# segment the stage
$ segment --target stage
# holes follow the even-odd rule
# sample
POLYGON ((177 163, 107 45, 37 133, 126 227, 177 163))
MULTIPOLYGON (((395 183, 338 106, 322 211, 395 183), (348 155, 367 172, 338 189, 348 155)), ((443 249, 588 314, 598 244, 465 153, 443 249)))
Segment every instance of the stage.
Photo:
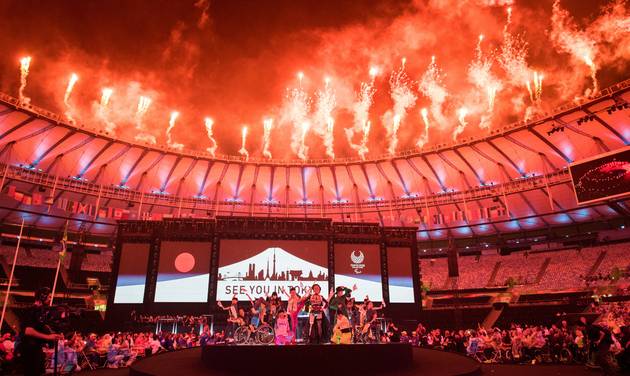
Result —
POLYGON ((318 374, 341 371, 347 373, 348 369, 367 374, 394 375, 416 375, 420 374, 441 375, 481 375, 481 364, 465 356, 436 350, 417 348, 401 344, 383 344, 379 345, 305 345, 287 346, 232 346, 220 345, 189 349, 157 355, 134 363, 129 370, 130 376, 203 375, 218 375, 251 374, 253 368, 256 375, 274 369, 281 370, 292 370, 298 374, 318 374), (375 368, 365 367, 372 364, 375 368))

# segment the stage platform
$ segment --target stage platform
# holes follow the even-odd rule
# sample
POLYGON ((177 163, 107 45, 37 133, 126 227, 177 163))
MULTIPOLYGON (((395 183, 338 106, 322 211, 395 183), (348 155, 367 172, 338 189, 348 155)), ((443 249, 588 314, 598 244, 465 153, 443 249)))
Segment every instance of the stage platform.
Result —
POLYGON ((382 345, 312 345, 280 346, 226 346, 222 345, 208 346, 204 349, 196 348, 161 354, 134 363, 129 370, 130 376, 161 376, 184 375, 188 376, 217 375, 252 374, 252 367, 258 370, 255 374, 275 369, 280 372, 290 369, 298 375, 337 373, 341 371, 349 375, 346 366, 364 374, 375 375, 462 375, 481 375, 481 364, 465 356, 441 351, 409 347, 399 344, 384 344, 382 345), (375 368, 366 368, 360 364, 366 361, 373 365, 379 363, 375 368), (398 364, 397 360, 403 360, 409 355, 407 364, 398 364), (371 359, 363 358, 370 355, 371 359))

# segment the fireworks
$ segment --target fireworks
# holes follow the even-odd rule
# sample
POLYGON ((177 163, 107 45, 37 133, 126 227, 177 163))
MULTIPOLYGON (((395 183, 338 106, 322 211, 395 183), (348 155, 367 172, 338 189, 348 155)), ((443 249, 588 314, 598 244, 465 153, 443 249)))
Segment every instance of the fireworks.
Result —
POLYGON ((183 150, 184 146, 183 144, 174 142, 172 139, 172 135, 171 133, 175 126, 177 118, 179 117, 179 112, 175 111, 174 111, 170 113, 169 124, 166 131, 167 140, 167 144, 169 147, 180 151, 183 150))
POLYGON ((422 108, 421 111, 421 116, 423 121, 424 127, 424 131, 423 135, 419 138, 416 144, 417 147, 421 149, 428 142, 429 134, 428 136, 429 129, 429 125, 428 112, 427 108, 422 108))
POLYGON ((148 134, 143 132, 144 128, 143 120, 145 115, 149 108, 152 102, 150 98, 142 96, 139 99, 135 116, 136 131, 137 130, 142 132, 135 135, 135 140, 152 144, 156 144, 156 140, 155 136, 148 134))
POLYGON ((417 98, 411 88, 413 84, 409 79, 405 71, 406 58, 402 58, 400 69, 391 73, 390 80, 390 94, 391 98, 394 103, 393 110, 393 117, 389 118, 390 111, 383 116, 383 121, 387 132, 387 136, 389 140, 388 153, 393 155, 396 151, 398 143, 398 131, 401 123, 405 117, 408 109, 414 106, 417 98))
POLYGON ((208 139, 209 139, 212 145, 206 149, 212 156, 213 157, 215 157, 216 150, 218 146, 213 134, 213 128, 214 122, 212 118, 207 117, 204 119, 204 123, 208 139))
POLYGON ((137 109, 135 116, 136 128, 138 130, 143 130, 144 128, 143 123, 143 119, 151 104, 151 99, 147 97, 141 96, 139 99, 137 109))
POLYGON ((29 72, 31 60, 31 56, 27 56, 20 59, 20 80, 19 95, 19 99, 20 103, 24 103, 26 104, 30 103, 30 98, 24 96, 24 91, 27 84, 27 79, 29 72))
POLYGON ((111 97, 113 94, 113 89, 109 88, 103 88, 101 92, 101 98, 97 110, 97 117, 106 124, 105 131, 108 133, 112 133, 115 131, 116 125, 115 123, 109 120, 109 104, 111 97))
POLYGON ((453 132, 453 141, 456 141, 458 136, 463 132, 467 125, 466 117, 468 114, 468 109, 464 107, 462 107, 457 110, 459 124, 458 125, 453 132))
POLYGON ((310 99, 308 95, 302 88, 303 73, 298 73, 299 87, 288 90, 285 100, 285 113, 283 117, 290 122, 293 126, 291 137, 291 149, 300 159, 304 160, 307 158, 308 148, 305 143, 305 138, 308 128, 303 125, 308 123, 308 115, 310 108, 310 99))
POLYGON ((326 155, 333 159, 335 158, 333 146, 334 146, 334 137, 333 133, 334 129, 334 118, 332 117, 332 113, 336 105, 336 96, 334 91, 330 84, 330 80, 327 76, 325 79, 324 90, 316 92, 316 96, 317 100, 315 117, 316 125, 313 130, 322 137, 324 145, 326 149, 326 155))
POLYGON ((497 58, 499 64, 506 73, 509 81, 516 86, 528 81, 531 74, 531 72, 526 61, 528 52, 528 45, 520 35, 513 35, 510 31, 512 12, 512 8, 507 8, 507 20, 503 32, 503 42, 500 48, 497 58))
POLYGON ((378 67, 371 67, 369 71, 370 81, 361 83, 360 90, 352 107, 354 115, 354 122, 353 127, 345 128, 344 131, 349 144, 352 149, 357 151, 361 159, 365 159, 365 157, 368 152, 367 144, 369 132, 371 126, 369 120, 369 111, 373 101, 373 97, 376 91, 374 87, 375 78, 378 73, 378 67), (362 139, 360 144, 354 144, 353 141, 354 133, 362 132, 362 139))
POLYGON ((529 80, 525 82, 532 104, 536 104, 541 100, 542 92, 542 83, 544 76, 541 72, 540 74, 534 70, 533 75, 533 87, 529 80))
POLYGON ((70 123, 74 123, 73 113, 73 109, 69 101, 72 92, 75 85, 79 79, 77 73, 72 73, 69 79, 64 95, 63 101, 66 108, 65 114, 67 118, 70 123))
POLYGON ((268 118, 263 121, 263 156, 270 159, 272 158, 272 155, 269 149, 270 148, 271 132, 273 125, 273 119, 268 118))
POLYGON ((443 106, 448 96, 448 92, 443 82, 442 73, 436 63, 435 56, 432 56, 431 61, 427 69, 422 76, 419 83, 419 89, 421 93, 431 101, 430 112, 434 120, 436 120, 439 127, 446 127, 448 123, 446 117, 443 113, 443 106))
POLYGON ((493 63, 492 59, 484 57, 481 46, 483 39, 483 35, 480 35, 477 43, 475 60, 468 66, 468 79, 476 88, 479 92, 485 94, 487 107, 487 113, 491 114, 494 108, 495 100, 497 92, 502 88, 501 82, 491 71, 493 63))
MULTIPOLYGON (((602 72, 615 78, 624 72, 630 59, 630 16, 626 0, 610 0, 598 15, 585 15, 586 5, 580 12, 580 19, 575 18, 555 0, 542 8, 523 3, 524 13, 510 6, 514 0, 476 0, 468 2, 429 1, 419 7, 417 1, 393 21, 364 38, 365 24, 324 32, 316 66, 303 66, 304 71, 292 70, 288 74, 290 82, 279 105, 271 102, 275 95, 266 91, 277 86, 278 82, 269 82, 268 88, 260 89, 270 97, 254 101, 245 100, 250 93, 235 98, 220 111, 235 110, 228 116, 217 115, 249 126, 246 131, 254 144, 262 141, 262 148, 252 147, 252 157, 273 158, 343 158, 351 154, 365 160, 377 145, 380 149, 372 154, 388 152, 391 156, 408 147, 427 148, 429 141, 439 144, 450 139, 460 139, 476 131, 521 120, 530 121, 550 111, 561 101, 581 102, 599 91, 598 77, 605 83, 602 72), (444 30, 443 20, 428 17, 451 17, 455 8, 461 18, 452 30, 444 30), (417 65, 399 57, 399 53, 413 53, 421 62, 417 65), (334 139, 335 127, 341 127, 349 145, 334 139), (312 79, 311 72, 324 72, 332 74, 321 81, 312 79), (375 81, 380 72, 390 73, 387 84, 375 81), (389 84, 388 93, 376 96, 377 86, 389 84), (384 129, 371 130, 376 118, 384 129), (287 143, 285 148, 272 146, 276 141, 287 143), (502 13, 484 7, 502 6, 502 13), (353 81, 360 66, 361 79, 353 81), (483 30, 489 37, 472 34, 483 30), (528 41, 535 47, 530 55, 528 41)), ((185 106, 201 113, 203 100, 185 87, 171 87, 162 94, 137 82, 126 85, 105 74, 96 81, 107 82, 108 88, 94 87, 92 78, 82 73, 79 93, 73 93, 79 78, 74 74, 62 77, 65 92, 55 83, 30 82, 29 95, 36 85, 46 92, 56 91, 62 112, 70 122, 96 123, 109 134, 155 144, 157 138, 168 147, 181 150, 184 146, 174 141, 190 139, 181 134, 188 130, 177 116, 171 116, 165 136, 161 127, 170 111, 165 106, 185 106), (83 90, 98 94, 91 101, 91 112, 81 107, 83 90), (178 102, 168 104, 175 95, 178 102)), ((183 77, 197 79, 193 64, 181 64, 186 68, 169 75, 149 67, 146 84, 168 89, 183 77)), ((212 119, 206 118, 204 123, 208 141, 201 138, 193 145, 215 157, 225 124, 216 128, 212 119)), ((68 61, 78 72, 107 72, 101 67, 74 66, 81 61, 72 56, 58 63, 36 62, 48 76, 58 77, 57 72, 68 72, 68 61)), ((31 57, 20 58, 19 105, 29 103, 25 91, 29 74, 31 57)), ((273 66, 284 69, 303 59, 288 60, 279 55, 273 66)), ((182 50, 195 50, 196 44, 181 34, 182 50)), ((241 88, 250 90, 267 82, 253 81, 241 88)), ((302 46, 312 54, 312 40, 302 46)), ((236 138, 233 149, 225 152, 235 154, 239 143, 236 138)), ((258 64, 262 75, 271 68, 258 64)), ((199 0, 201 10, 207 2, 199 0)))
POLYGON ((248 131, 248 127, 244 126, 242 129, 241 136, 241 147, 239 151, 237 152, 240 154, 244 157, 246 161, 249 159, 249 154, 246 148, 246 143, 248 131))
POLYGON ((596 74, 598 69, 595 63, 595 58, 597 51, 596 41, 590 37, 586 32, 578 30, 575 24, 567 11, 561 8, 559 0, 556 0, 553 5, 551 39, 554 44, 563 51, 568 53, 589 67, 591 80, 593 85, 591 94, 596 94, 599 89, 596 74))

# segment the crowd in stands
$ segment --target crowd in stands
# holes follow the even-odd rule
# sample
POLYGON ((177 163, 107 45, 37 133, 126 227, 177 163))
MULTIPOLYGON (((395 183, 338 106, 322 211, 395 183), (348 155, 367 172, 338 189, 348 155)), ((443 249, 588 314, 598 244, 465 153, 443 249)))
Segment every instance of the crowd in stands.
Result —
POLYGON ((112 263, 113 255, 111 251, 104 251, 98 254, 87 253, 83 262, 80 269, 87 271, 104 272, 111 272, 112 263))
POLYGON ((556 324, 549 326, 532 326, 513 324, 506 328, 496 328, 486 329, 481 327, 465 330, 447 330, 426 328, 421 324, 409 335, 403 330, 400 340, 409 342, 416 346, 463 353, 485 363, 523 363, 527 364, 546 363, 581 363, 598 364, 608 372, 620 368, 626 372, 630 372, 630 304, 626 302, 600 305, 594 308, 595 312, 600 313, 600 318, 594 323, 589 323, 583 316, 576 322, 570 322, 560 316, 556 324))
MULTIPOLYGON (((211 336, 208 328, 200 335, 194 332, 175 334, 168 332, 163 332, 156 334, 152 332, 128 332, 108 333, 98 336, 94 333, 90 333, 84 336, 79 333, 72 333, 68 338, 64 338, 58 341, 57 360, 58 369, 65 373, 80 371, 81 369, 116 368, 127 366, 137 359, 153 355, 165 351, 170 351, 197 346, 207 342, 211 336)), ((0 373, 4 372, 8 375, 17 370, 14 360, 18 338, 9 334, 5 334, 0 345, 0 373)), ((53 346, 49 345, 45 350, 47 357, 47 368, 52 370, 52 360, 54 356, 53 346)))
MULTIPOLYGON (((456 286, 460 289, 470 289, 497 286, 510 286, 518 288, 545 290, 556 290, 605 286, 630 278, 630 264, 627 257, 627 252, 630 247, 627 243, 621 244, 594 246, 582 248, 540 252, 514 252, 508 255, 486 254, 471 256, 460 256, 458 260, 459 266, 459 275, 456 286)), ((420 259, 419 264, 423 285, 432 290, 450 289, 446 257, 420 259)))

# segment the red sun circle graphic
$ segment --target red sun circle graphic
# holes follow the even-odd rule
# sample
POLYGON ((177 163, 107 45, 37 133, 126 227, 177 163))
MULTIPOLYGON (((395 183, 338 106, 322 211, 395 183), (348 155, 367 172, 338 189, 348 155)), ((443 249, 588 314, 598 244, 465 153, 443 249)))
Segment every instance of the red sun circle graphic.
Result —
POLYGON ((189 272, 194 268, 195 264, 195 259, 193 255, 187 252, 181 252, 175 259, 174 264, 175 268, 178 272, 185 273, 189 272))

